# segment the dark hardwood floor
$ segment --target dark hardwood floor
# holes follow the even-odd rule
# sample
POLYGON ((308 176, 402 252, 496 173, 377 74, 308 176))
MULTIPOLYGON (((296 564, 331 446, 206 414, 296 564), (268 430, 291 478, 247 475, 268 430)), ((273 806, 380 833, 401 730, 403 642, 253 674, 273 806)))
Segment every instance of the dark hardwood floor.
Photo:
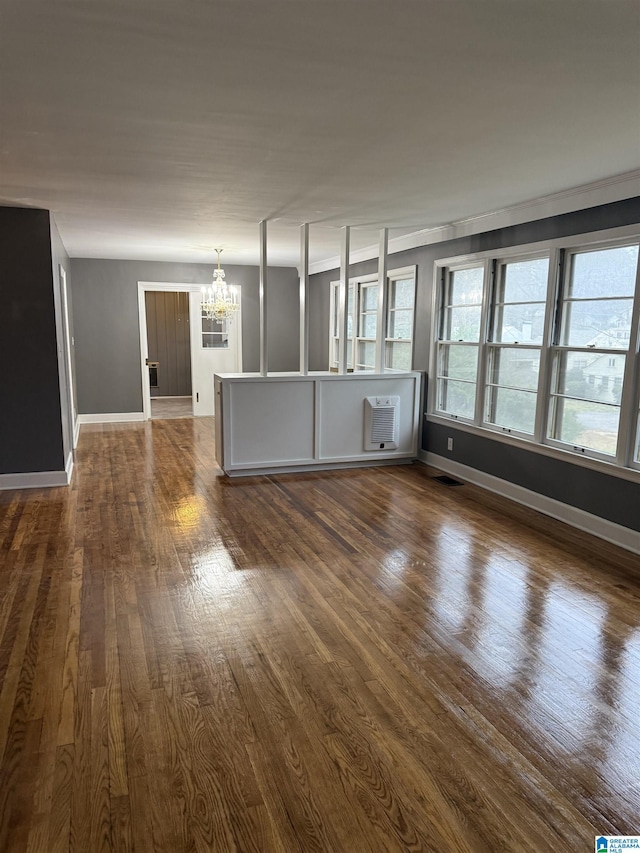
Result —
POLYGON ((210 419, 83 427, 72 488, 0 493, 0 849, 3 853, 124 851, 282 853, 382 853, 386 851, 589 851, 596 835, 640 832, 640 562, 612 548, 594 547, 587 536, 556 539, 563 526, 546 522, 536 531, 532 512, 513 519, 478 489, 444 487, 421 465, 228 481, 215 466, 210 419))

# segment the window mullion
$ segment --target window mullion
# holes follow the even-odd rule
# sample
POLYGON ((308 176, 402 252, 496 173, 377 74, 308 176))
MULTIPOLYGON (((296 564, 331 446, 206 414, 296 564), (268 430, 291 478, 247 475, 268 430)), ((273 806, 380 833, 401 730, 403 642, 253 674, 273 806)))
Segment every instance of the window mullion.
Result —
POLYGON ((546 439, 549 411, 553 365, 555 354, 553 347, 559 340, 560 304, 564 263, 564 251, 553 248, 550 252, 544 327, 540 358, 537 403, 533 441, 544 443, 546 439))
POLYGON ((636 276, 635 295, 631 321, 629 348, 625 364, 620 411, 620 420, 617 450, 617 463, 624 466, 633 463, 637 433, 638 404, 639 362, 638 349, 640 345, 640 257, 636 269, 636 276))
POLYGON ((484 422, 484 405, 486 393, 486 379, 489 326, 492 300, 494 296, 496 269, 496 261, 487 258, 484 263, 482 310, 479 335, 478 348, 477 383, 476 389, 475 410, 474 422, 478 427, 484 422))

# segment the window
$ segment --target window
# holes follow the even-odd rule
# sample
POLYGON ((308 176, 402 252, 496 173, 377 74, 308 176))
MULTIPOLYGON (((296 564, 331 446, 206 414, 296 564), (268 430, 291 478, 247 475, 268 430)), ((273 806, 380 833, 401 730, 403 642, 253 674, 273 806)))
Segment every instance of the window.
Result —
MULTIPOLYGON (((387 280, 387 314, 385 323, 378 324, 379 285, 377 276, 372 275, 350 283, 348 303, 348 326, 347 369, 359 371, 375 371, 377 349, 381 342, 381 334, 385 333, 385 368, 397 370, 411 370, 412 366, 415 278, 415 268, 391 271, 387 280)), ((336 371, 339 366, 339 347, 340 343, 339 312, 340 282, 331 282, 329 368, 336 371)))
POLYGON ((568 255, 560 302, 560 321, 556 344, 553 349, 553 366, 548 434, 550 439, 610 457, 617 456, 624 372, 629 348, 638 255, 638 245, 587 251, 577 251, 568 255))
POLYGON ((437 397, 436 409, 452 416, 474 420, 477 385, 478 364, 484 285, 484 265, 463 269, 443 269, 443 291, 440 332, 437 353, 437 373, 436 377, 437 397))
POLYGON ((228 319, 218 320, 208 317, 203 311, 202 316, 202 348, 213 348, 224 349, 229 348, 228 319))
POLYGON ((358 333, 356 345, 356 370, 374 370, 376 361, 377 320, 378 302, 378 282, 373 283, 361 283, 359 287, 358 333))
MULTIPOLYGON (((340 289, 338 281, 331 284, 331 315, 330 368, 337 371, 339 364, 340 322, 339 320, 340 304, 340 289)), ((354 298, 354 285, 350 283, 348 297, 347 316, 348 330, 347 357, 347 366, 349 370, 353 370, 353 357, 354 341, 353 336, 354 320, 353 316, 354 298)))
POLYGON ((549 264, 548 257, 520 261, 506 262, 497 265, 495 292, 491 307, 491 331, 488 352, 488 371, 485 406, 485 422, 508 430, 534 435, 541 348, 544 333, 546 298, 549 264))
POLYGON ((388 293, 387 324, 385 346, 385 367, 400 370, 412 370, 412 351, 415 281, 415 276, 400 278, 391 278, 388 285, 388 293))
POLYGON ((640 283, 638 238, 613 237, 605 242, 566 246, 559 240, 535 246, 536 253, 513 249, 496 258, 487 252, 435 263, 434 328, 429 397, 429 417, 460 420, 462 429, 512 434, 514 439, 547 446, 547 453, 567 451, 621 467, 640 469, 640 283))

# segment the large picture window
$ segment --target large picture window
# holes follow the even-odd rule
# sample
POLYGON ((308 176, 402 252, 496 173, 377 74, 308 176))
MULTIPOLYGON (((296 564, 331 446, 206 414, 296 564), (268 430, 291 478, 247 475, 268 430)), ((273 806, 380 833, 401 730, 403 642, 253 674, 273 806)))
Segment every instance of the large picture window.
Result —
POLYGON ((628 468, 640 468, 640 360, 639 345, 640 309, 639 246, 637 238, 564 247, 559 240, 536 248, 536 255, 511 250, 502 258, 485 253, 435 263, 434 337, 429 404, 429 417, 457 419, 467 428, 489 431, 548 447, 547 451, 561 450, 628 468))

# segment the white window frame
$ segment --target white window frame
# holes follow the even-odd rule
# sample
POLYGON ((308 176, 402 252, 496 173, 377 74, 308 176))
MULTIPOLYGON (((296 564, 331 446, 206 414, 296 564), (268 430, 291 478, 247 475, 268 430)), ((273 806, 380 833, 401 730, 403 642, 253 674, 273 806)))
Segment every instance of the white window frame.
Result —
POLYGON ((638 265, 630 338, 623 382, 618 446, 619 452, 615 458, 589 450, 576 449, 571 445, 548 438, 547 433, 553 364, 552 349, 559 333, 559 303, 564 276, 559 270, 563 253, 611 248, 640 242, 640 226, 635 225, 533 243, 496 250, 435 260, 432 294, 432 334, 427 401, 427 420, 444 425, 454 425, 456 429, 486 436, 513 446, 526 446, 528 450, 557 459, 570 460, 582 466, 635 482, 640 482, 640 461, 636 458, 640 450, 640 261, 638 265), (484 354, 478 365, 478 397, 474 419, 466 419, 437 410, 437 371, 442 292, 442 268, 464 268, 484 263, 525 260, 546 254, 550 256, 544 338, 541 351, 535 435, 504 431, 484 421, 484 408, 488 363, 488 324, 494 282, 485 280, 483 313, 482 350, 484 354))
POLYGON ((430 410, 444 418, 470 424, 479 423, 479 408, 482 404, 479 394, 480 378, 484 373, 484 365, 482 357, 482 344, 485 333, 487 295, 490 288, 491 262, 487 259, 472 260, 468 258, 446 264, 436 264, 438 276, 434 285, 435 307, 433 315, 435 356, 430 374, 434 378, 430 385, 432 395, 431 399, 430 410), (468 269, 483 269, 482 290, 482 297, 480 302, 481 316, 478 341, 455 341, 443 338, 445 313, 445 295, 451 286, 451 274, 468 269), (473 347, 478 350, 475 384, 474 414, 472 418, 466 418, 462 415, 439 408, 440 398, 440 381, 451 377, 441 375, 440 367, 443 361, 445 349, 453 345, 473 347))
POLYGON ((526 440, 540 441, 542 436, 542 418, 540 410, 544 403, 545 377, 543 371, 543 357, 548 344, 549 291, 554 289, 554 274, 553 265, 556 261, 555 253, 548 250, 513 256, 497 256, 490 263, 490 277, 487 289, 485 310, 487 314, 485 325, 485 341, 480 344, 485 353, 482 358, 483 368, 479 382, 479 394, 482 416, 480 423, 481 427, 496 433, 516 436, 526 440), (527 342, 504 343, 489 339, 494 337, 495 308, 499 304, 495 298, 501 285, 502 269, 510 264, 536 260, 549 259, 545 297, 540 303, 545 305, 542 342, 538 344, 527 342), (540 351, 538 382, 536 392, 536 409, 533 432, 529 433, 488 421, 489 388, 493 386, 490 380, 491 363, 494 351, 506 348, 526 350, 533 349, 540 351))
POLYGON ((564 257, 558 276, 557 308, 552 342, 549 348, 550 367, 547 399, 549 404, 549 410, 545 441, 550 447, 569 448, 574 452, 582 454, 623 467, 632 467, 634 463, 632 443, 633 430, 631 408, 627 404, 629 396, 634 397, 630 384, 634 382, 637 366, 627 362, 637 361, 638 343, 638 315, 640 299, 640 250, 636 274, 636 279, 633 300, 632 319, 628 349, 583 347, 563 343, 561 339, 565 306, 570 300, 564 298, 564 293, 570 281, 571 267, 570 260, 574 255, 611 249, 632 244, 628 239, 616 241, 597 242, 586 245, 578 243, 567 247, 563 250, 564 257), (561 441, 552 437, 553 397, 553 381, 555 377, 555 366, 564 352, 584 352, 587 356, 597 353, 603 356, 622 356, 625 360, 625 371, 621 392, 621 404, 619 408, 619 424, 616 443, 616 451, 613 455, 561 441))
MULTIPOLYGON (((347 360, 349 372, 372 372, 375 368, 363 366, 358 362, 358 342, 367 342, 379 345, 382 332, 379 316, 377 322, 375 339, 360 336, 360 322, 362 289, 374 285, 379 285, 378 273, 349 278, 349 292, 353 292, 352 315, 352 335, 347 344, 347 360)), ((412 278, 414 283, 413 296, 412 338, 406 339, 386 338, 388 324, 388 310, 383 322, 385 347, 385 364, 386 362, 386 341, 407 342, 411 345, 411 365, 413 365, 413 347, 416 312, 415 308, 416 296, 417 267, 413 265, 388 271, 383 304, 388 305, 387 296, 392 282, 412 278)), ((340 281, 331 281, 330 286, 329 359, 329 370, 334 371, 338 370, 338 358, 340 335, 337 321, 340 281)), ((383 372, 406 372, 405 370, 383 367, 383 372)))
POLYGON ((364 293, 368 288, 379 288, 379 283, 377 279, 371 281, 359 280, 357 288, 357 301, 354 305, 355 310, 355 322, 354 329, 355 335, 354 358, 354 370, 358 372, 375 372, 375 349, 378 336, 378 299, 376 295, 375 305, 373 309, 365 310, 364 307, 365 304, 364 293), (364 364, 360 360, 360 343, 365 344, 373 344, 374 350, 374 356, 373 365, 369 366, 364 364), (362 335, 363 318, 367 316, 374 316, 376 320, 376 336, 372 338, 362 335))
POLYGON ((416 287, 417 281, 416 266, 388 272, 387 276, 385 297, 386 313, 384 320, 384 370, 390 372, 403 372, 413 369, 414 348, 416 313, 416 287), (411 338, 397 338, 388 336, 391 323, 391 315, 396 310, 409 310, 405 308, 397 309, 391 306, 390 295, 394 283, 412 278, 413 288, 411 330, 411 338), (388 365, 393 344, 402 343, 409 344, 411 354, 409 368, 394 368, 388 365))
POLYGON ((220 321, 223 326, 222 331, 205 331, 203 327, 204 321, 209 319, 201 307, 200 312, 200 345, 202 349, 208 350, 223 350, 229 348, 229 330, 228 326, 229 322, 229 318, 220 321), (205 339, 215 339, 216 336, 221 338, 224 344, 223 346, 215 347, 209 347, 205 345, 205 339))

